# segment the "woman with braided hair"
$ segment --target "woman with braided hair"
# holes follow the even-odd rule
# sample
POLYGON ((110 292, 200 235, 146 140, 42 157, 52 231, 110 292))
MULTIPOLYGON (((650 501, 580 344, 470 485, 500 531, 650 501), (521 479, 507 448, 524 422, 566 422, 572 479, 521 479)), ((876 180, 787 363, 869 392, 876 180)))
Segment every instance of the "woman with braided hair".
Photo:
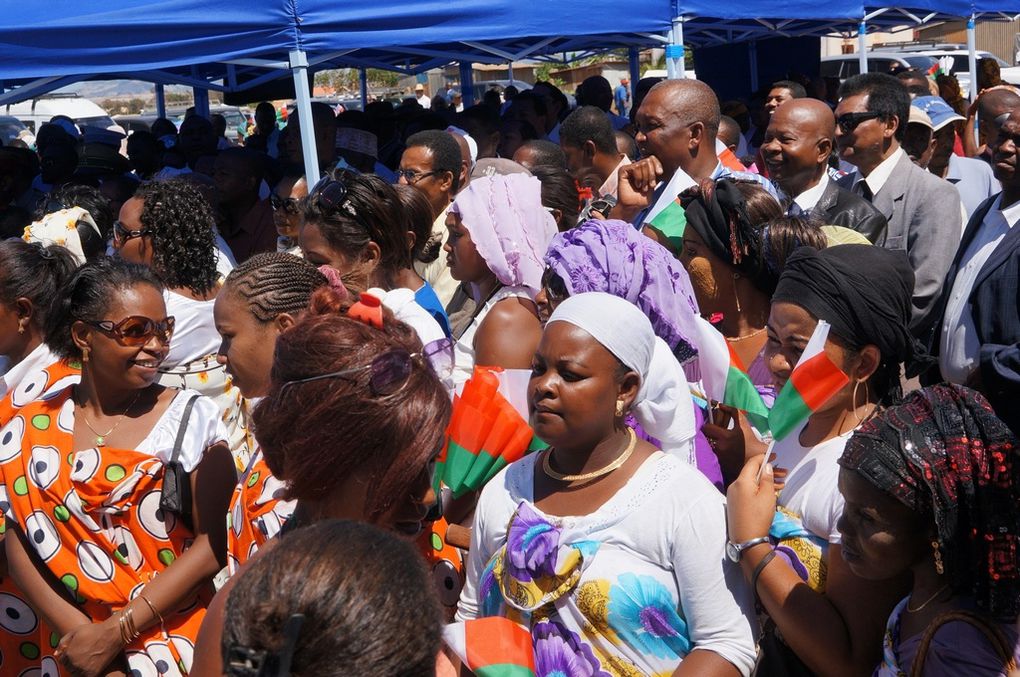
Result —
POLYGON ((169 355, 160 367, 160 385, 195 390, 212 399, 220 409, 238 474, 246 468, 251 452, 249 441, 241 422, 241 395, 216 359, 220 339, 213 320, 213 305, 220 286, 212 209, 199 191, 185 180, 176 179, 145 184, 121 208, 119 220, 114 223, 113 246, 119 256, 128 261, 149 266, 165 285, 164 296, 168 314, 176 319, 169 355))
MULTIPOLYGON (((242 412, 245 422, 249 421, 248 403, 263 398, 268 393, 273 356, 277 337, 303 315, 314 291, 328 285, 327 277, 304 259, 285 253, 265 253, 255 255, 233 270, 216 300, 214 313, 221 340, 217 359, 231 377, 245 399, 242 412)), ((272 475, 258 446, 253 442, 251 459, 233 495, 228 516, 228 568, 232 574, 267 540, 275 535, 293 512, 293 502, 280 500, 284 485, 272 475)))
POLYGON ((890 615, 884 640, 882 662, 875 672, 877 677, 975 675, 1003 675, 1015 665, 1018 654, 1014 624, 1020 609, 1020 571, 1018 567, 1020 468, 1015 438, 981 394, 958 386, 940 385, 911 393, 901 404, 878 413, 853 435, 840 459, 839 488, 846 501, 838 526, 842 536, 844 560, 858 577, 878 581, 911 575, 912 589, 890 615))

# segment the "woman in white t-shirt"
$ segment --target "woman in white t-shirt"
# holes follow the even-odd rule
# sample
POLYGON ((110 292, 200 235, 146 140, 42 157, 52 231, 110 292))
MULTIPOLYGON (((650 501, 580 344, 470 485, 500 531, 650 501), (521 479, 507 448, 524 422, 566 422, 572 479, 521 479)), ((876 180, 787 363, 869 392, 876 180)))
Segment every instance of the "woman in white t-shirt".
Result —
POLYGON ((213 316, 213 307, 220 285, 212 210, 198 189, 186 181, 177 179, 146 184, 121 208, 119 219, 114 225, 114 247, 120 258, 149 266, 165 285, 163 294, 168 314, 175 318, 175 328, 168 355, 159 368, 161 385, 183 389, 193 389, 212 399, 220 409, 238 474, 246 468, 251 452, 250 438, 241 421, 242 397, 216 357, 220 342, 213 316))
POLYGON ((767 616, 759 669, 765 674, 869 674, 878 662, 886 617, 905 591, 905 581, 872 582, 854 576, 842 555, 837 521, 844 510, 838 487, 838 460, 851 434, 879 408, 893 403, 901 397, 900 364, 914 360, 914 339, 908 330, 914 276, 904 254, 868 245, 845 245, 818 251, 804 246, 788 259, 772 300, 765 356, 780 389, 787 383, 820 319, 831 325, 823 351, 850 381, 815 410, 804 423, 773 446, 774 459, 757 478, 764 458, 751 459, 728 491, 730 558, 739 561, 767 616), (772 489, 776 477, 772 466, 787 472, 778 499, 772 489))

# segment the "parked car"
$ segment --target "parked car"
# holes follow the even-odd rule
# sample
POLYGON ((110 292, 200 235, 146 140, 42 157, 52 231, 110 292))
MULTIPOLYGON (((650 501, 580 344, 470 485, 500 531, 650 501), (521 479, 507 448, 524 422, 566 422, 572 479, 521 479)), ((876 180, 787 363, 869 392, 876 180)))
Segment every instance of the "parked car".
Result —
MULTIPOLYGON (((886 50, 879 50, 867 53, 868 72, 891 73, 901 68, 910 68, 928 72, 936 62, 934 57, 921 53, 908 53, 900 51, 886 50)), ((842 81, 860 73, 859 55, 855 53, 825 57, 821 57, 820 72, 821 77, 837 77, 842 81)))
MULTIPOLYGON (((969 53, 965 45, 939 45, 938 48, 925 50, 920 53, 938 60, 947 57, 952 58, 951 74, 957 77, 963 93, 967 96, 970 88, 969 53)), ((1006 62, 989 52, 982 50, 976 50, 977 59, 986 58, 993 58, 1000 67, 1000 76, 1004 82, 1016 85, 1020 83, 1020 66, 1011 66, 1006 62)))
POLYGON ((37 98, 3 106, 0 112, 17 118, 30 130, 35 133, 39 127, 48 122, 55 116, 64 115, 73 119, 79 128, 86 126, 98 127, 124 133, 123 129, 117 124, 105 110, 92 101, 74 94, 51 93, 37 98))
POLYGON ((126 132, 129 135, 137 131, 150 131, 151 125, 159 117, 153 113, 151 114, 123 115, 114 116, 114 121, 122 127, 126 132))

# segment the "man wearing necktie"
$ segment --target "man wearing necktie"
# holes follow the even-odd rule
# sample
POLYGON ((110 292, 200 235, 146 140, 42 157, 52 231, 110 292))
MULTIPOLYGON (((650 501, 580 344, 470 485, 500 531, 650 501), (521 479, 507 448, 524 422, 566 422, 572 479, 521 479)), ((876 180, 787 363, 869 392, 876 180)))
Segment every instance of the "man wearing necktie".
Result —
POLYGON ((887 226, 885 217, 867 201, 836 184, 828 175, 828 161, 833 147, 834 121, 832 112, 822 101, 804 98, 787 101, 778 107, 770 120, 761 150, 769 175, 788 201, 787 214, 791 216, 813 216, 825 224, 842 226, 859 232, 873 243, 882 244, 887 226))
POLYGON ((905 251, 915 273, 915 283, 911 329, 916 337, 926 338, 934 321, 935 309, 942 286, 959 244, 962 220, 959 194, 955 186, 916 166, 900 146, 909 116, 910 98, 905 88, 897 79, 881 73, 868 73, 849 78, 840 88, 840 101, 836 109, 836 141, 841 158, 856 166, 856 171, 840 179, 840 184, 874 205, 888 220, 888 228, 884 246, 889 249, 905 251))

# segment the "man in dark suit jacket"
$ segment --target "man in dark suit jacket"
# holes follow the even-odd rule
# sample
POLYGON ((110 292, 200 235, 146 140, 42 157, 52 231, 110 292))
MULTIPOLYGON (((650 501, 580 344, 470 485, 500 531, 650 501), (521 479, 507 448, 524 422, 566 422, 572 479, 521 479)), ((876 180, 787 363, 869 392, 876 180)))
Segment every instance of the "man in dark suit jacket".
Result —
POLYGON ((783 102, 771 117, 761 150, 770 177, 788 199, 787 213, 793 215, 808 213, 816 216, 826 224, 843 226, 861 233, 875 244, 883 244, 887 225, 885 217, 866 200, 838 186, 828 175, 828 160, 832 150, 835 123, 832 111, 822 102, 814 99, 802 98, 783 102))
POLYGON ((870 73, 851 77, 839 89, 840 101, 836 109, 836 141, 841 157, 857 167, 857 171, 839 180, 840 184, 873 204, 886 218, 888 225, 884 248, 905 251, 915 272, 915 283, 911 330, 917 338, 927 337, 936 318, 936 307, 945 277, 958 247, 962 221, 962 208, 959 194, 955 186, 916 166, 900 146, 909 117, 910 97, 903 85, 896 78, 880 73, 870 73))
POLYGON ((937 356, 939 372, 945 380, 977 389, 987 397, 1000 417, 1020 435, 1020 307, 1017 302, 1020 277, 1020 212, 1020 110, 1014 110, 1000 131, 998 141, 989 145, 992 151, 995 175, 1002 183, 1003 191, 982 203, 969 221, 962 243, 950 269, 940 302, 940 320, 935 327, 930 347, 932 354, 937 356))

